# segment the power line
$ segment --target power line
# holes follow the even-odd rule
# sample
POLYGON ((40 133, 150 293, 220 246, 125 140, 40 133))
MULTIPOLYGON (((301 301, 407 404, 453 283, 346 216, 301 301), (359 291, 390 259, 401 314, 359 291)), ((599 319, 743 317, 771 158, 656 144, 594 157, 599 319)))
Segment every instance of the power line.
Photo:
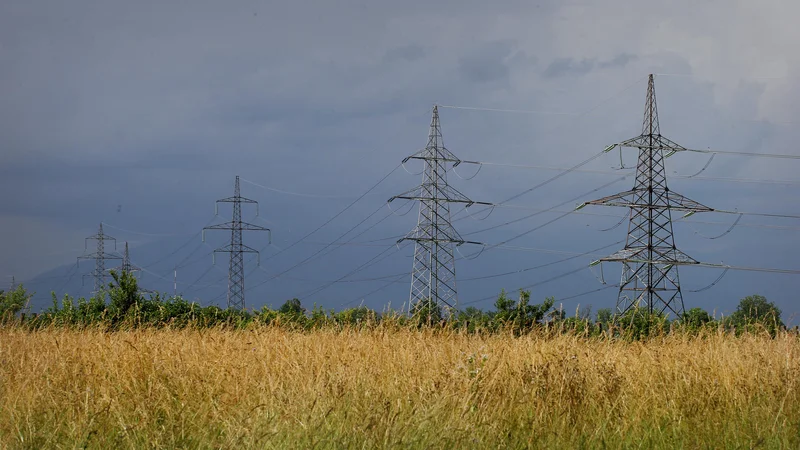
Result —
POLYGON ((381 256, 385 254, 394 248, 394 252, 390 253, 389 255, 393 254, 400 250, 400 247, 390 246, 353 270, 335 280, 330 282, 307 293, 300 295, 304 297, 309 298, 326 289, 336 283, 340 282, 346 278, 358 272, 362 269, 368 266, 381 256))
MULTIPOLYGON (((799 185, 800 181, 794 180, 783 180, 729 177, 707 176, 697 176, 706 169, 702 169, 692 175, 683 175, 675 174, 670 177, 674 179, 684 179, 710 181, 717 181, 737 183, 764 184, 793 185, 799 185)), ((473 164, 493 166, 543 170, 554 171, 568 171, 578 173, 582 173, 612 175, 617 175, 620 170, 628 170, 633 168, 616 169, 616 171, 587 169, 583 169, 527 164, 519 164, 479 161, 463 161, 473 164)), ((707 168, 711 160, 703 167, 707 168)))
POLYGON ((345 207, 321 225, 316 228, 312 231, 283 249, 267 258, 267 260, 272 258, 287 251, 303 241, 330 223, 352 207, 359 201, 371 192, 397 170, 401 166, 399 164, 366 191, 345 207))
POLYGON ((409 275, 406 273, 404 273, 375 289, 372 290, 367 293, 362 295, 355 299, 341 304, 339 306, 340 309, 348 306, 360 300, 364 301, 363 300, 373 294, 381 291, 385 289, 393 284, 404 282, 402 279, 409 275))
MULTIPOLYGON (((604 150, 596 154, 560 173, 532 187, 510 197, 503 201, 498 203, 498 205, 502 205, 544 186, 562 177, 604 155, 604 150)), ((466 163, 479 164, 481 162, 474 161, 462 161, 466 163)))
POLYGON ((612 285, 608 285, 598 288, 577 294, 566 297, 560 298, 557 300, 561 302, 569 300, 587 295, 605 290, 612 288, 619 287, 616 283, 612 285))
POLYGON ((589 256, 596 252, 603 250, 610 247, 618 245, 625 241, 620 241, 583 253, 578 253, 566 258, 552 262, 546 263, 531 267, 507 272, 473 277, 464 279, 461 281, 476 281, 513 275, 546 267, 572 260, 585 256, 589 256))
POLYGON ((274 192, 289 195, 305 197, 311 198, 332 199, 346 199, 353 198, 353 196, 338 196, 315 194, 301 193, 284 190, 279 189, 259 184, 242 178, 241 181, 245 182, 258 187, 274 192))
POLYGON ((112 225, 106 222, 100 222, 104 225, 113 229, 126 233, 139 235, 143 236, 158 237, 171 237, 185 235, 185 234, 156 233, 139 232, 118 227, 119 226, 112 225))
MULTIPOLYGON (((163 257, 160 258, 155 261, 141 266, 142 268, 146 268, 151 267, 173 256, 179 252, 192 242, 196 242, 194 240, 202 234, 202 230, 192 235, 188 240, 173 251, 163 257)), ((214 215, 203 227, 210 225, 216 218, 214 215)), ((202 247, 202 242, 201 244, 197 244, 202 247)))
MULTIPOLYGON (((547 212, 551 212, 560 207, 566 204, 575 202, 583 198, 588 195, 603 189, 627 178, 627 175, 618 178, 599 187, 593 189, 588 192, 572 198, 553 206, 553 207, 538 211, 528 215, 497 225, 492 226, 465 234, 467 236, 492 230, 528 219, 547 212)), ((564 217, 575 211, 571 211, 565 214, 556 219, 557 220, 564 217)), ((504 244, 521 236, 519 235, 500 244, 504 244)))
MULTIPOLYGON (((555 276, 520 288, 518 289, 523 290, 528 289, 552 282, 570 275, 577 273, 586 269, 586 266, 582 266, 578 268, 555 276)), ((475 300, 463 303, 465 305, 478 303, 498 297, 496 294, 490 296, 475 300)))

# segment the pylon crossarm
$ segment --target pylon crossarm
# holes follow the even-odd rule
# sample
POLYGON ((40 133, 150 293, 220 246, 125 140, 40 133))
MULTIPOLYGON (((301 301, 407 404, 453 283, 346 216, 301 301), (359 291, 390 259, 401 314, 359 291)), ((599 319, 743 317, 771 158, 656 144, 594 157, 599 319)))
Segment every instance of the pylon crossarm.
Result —
POLYGON ((650 209, 666 209, 691 212, 710 212, 714 211, 713 209, 674 192, 661 189, 654 189, 655 195, 662 197, 668 197, 667 204, 652 204, 634 201, 634 199, 643 198, 643 194, 647 192, 645 189, 637 188, 631 190, 587 202, 580 206, 591 205, 611 206, 650 209))
POLYGON ((205 227, 204 230, 227 230, 238 229, 240 226, 242 231, 271 231, 268 228, 257 225, 244 222, 237 223, 231 222, 226 222, 221 224, 205 227))
POLYGON ((241 225, 242 225, 242 230, 245 231, 270 231, 270 229, 265 227, 259 226, 254 224, 246 223, 243 222, 241 225))
POLYGON ((435 160, 443 162, 449 162, 455 165, 461 164, 462 160, 455 156, 452 152, 442 145, 441 144, 437 146, 429 146, 419 150, 415 153, 403 159, 403 163, 411 159, 426 160, 435 160))
POLYGON ((240 252, 245 253, 259 253, 258 250, 252 248, 246 245, 242 244, 239 246, 233 246, 229 244, 214 250, 215 253, 219 252, 220 253, 236 253, 240 252))
POLYGON ((486 202, 479 202, 471 200, 468 197, 449 185, 437 186, 430 184, 423 184, 405 192, 390 198, 388 202, 398 199, 430 201, 438 201, 452 203, 462 203, 470 206, 474 204, 490 206, 493 204, 486 202))
POLYGON ((83 255, 78 257, 78 259, 94 259, 98 258, 109 259, 122 259, 122 257, 116 254, 108 253, 102 253, 94 252, 94 253, 83 255))
POLYGON ((447 239, 428 237, 405 237, 398 240, 398 243, 406 240, 410 241, 421 242, 433 242, 460 245, 467 243, 474 244, 478 244, 482 245, 481 243, 456 239, 447 239))
POLYGON ((227 198, 222 199, 215 201, 218 203, 232 203, 236 202, 245 203, 257 203, 257 201, 250 199, 242 197, 229 197, 227 198))
POLYGON ((656 135, 652 136, 652 141, 650 135, 643 134, 616 144, 619 147, 624 147, 642 149, 665 150, 672 153, 682 151, 687 151, 687 149, 679 144, 661 135, 656 135))
POLYGON ((699 262, 677 249, 670 247, 653 247, 652 251, 657 258, 650 258, 644 257, 649 254, 649 249, 645 245, 640 247, 629 247, 622 249, 607 257, 599 259, 599 261, 625 261, 641 263, 670 264, 700 264, 699 262))

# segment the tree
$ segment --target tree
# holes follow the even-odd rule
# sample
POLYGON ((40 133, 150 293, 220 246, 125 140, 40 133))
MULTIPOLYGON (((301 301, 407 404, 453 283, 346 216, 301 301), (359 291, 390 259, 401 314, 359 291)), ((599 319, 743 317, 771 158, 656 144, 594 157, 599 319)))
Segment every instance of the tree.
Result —
POLYGON ((290 315, 296 315, 305 314, 305 308, 303 308, 300 300, 296 298, 291 299, 286 301, 278 310, 279 313, 290 315))
POLYGON ((695 330, 704 327, 708 323, 713 321, 712 317, 708 313, 708 312, 701 308, 696 307, 684 312, 680 322, 689 328, 695 330))
POLYGON ((424 324, 429 326, 443 322, 443 314, 441 306, 433 300, 429 298, 420 300, 414 304, 411 310, 411 316, 417 325, 422 325, 424 324))
POLYGON ((612 319, 612 312, 611 308, 602 308, 598 310, 596 316, 596 321, 603 324, 607 324, 611 323, 612 319))
POLYGON ((530 291, 520 290, 519 297, 517 301, 512 300, 507 297, 503 289, 495 303, 497 311, 494 317, 498 325, 511 325, 514 333, 529 329, 536 323, 540 322, 552 307, 555 301, 554 297, 548 297, 541 305, 530 305, 530 291))
POLYGON ((760 327, 766 328, 773 336, 778 328, 785 326, 781 319, 781 310, 771 302, 761 295, 755 294, 741 299, 737 308, 728 320, 728 324, 733 326, 737 329, 737 333, 746 330, 753 331, 760 327))
POLYGON ((19 312, 23 310, 27 304, 31 296, 27 292, 23 286, 19 285, 13 290, 9 292, 0 291, 0 323, 8 323, 14 320, 19 312))
POLYGON ((627 338, 637 340, 659 335, 669 330, 669 320, 664 312, 651 312, 644 308, 637 305, 627 310, 623 315, 618 315, 614 318, 615 326, 620 331, 621 335, 627 338))
POLYGON ((110 312, 118 320, 124 318, 133 307, 141 302, 143 299, 139 292, 137 279, 130 272, 117 272, 112 269, 111 273, 114 283, 109 283, 110 312))

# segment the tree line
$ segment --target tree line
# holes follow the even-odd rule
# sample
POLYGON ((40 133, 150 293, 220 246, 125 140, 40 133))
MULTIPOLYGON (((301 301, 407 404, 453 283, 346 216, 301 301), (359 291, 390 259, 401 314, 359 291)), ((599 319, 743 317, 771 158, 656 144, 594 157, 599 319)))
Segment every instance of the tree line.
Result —
POLYGON ((32 295, 21 285, 8 292, 0 291, 0 324, 20 326, 35 329, 50 326, 82 327, 97 326, 112 330, 145 327, 225 327, 243 328, 260 325, 275 325, 307 330, 325 327, 368 327, 380 324, 408 327, 446 328, 474 333, 487 333, 507 331, 520 335, 536 330, 574 333, 589 336, 612 335, 637 339, 678 331, 691 333, 719 330, 736 334, 765 332, 773 336, 784 327, 779 308, 760 295, 751 295, 741 299, 736 310, 729 316, 717 319, 701 308, 693 308, 685 312, 682 317, 671 319, 666 315, 635 308, 616 316, 609 308, 599 309, 593 317, 590 306, 577 310, 574 316, 567 317, 566 311, 554 308, 555 298, 549 297, 539 304, 532 304, 530 291, 521 290, 517 298, 509 297, 503 289, 490 312, 471 307, 461 310, 447 311, 433 301, 420 301, 406 314, 396 311, 379 312, 365 307, 349 308, 338 312, 315 306, 309 311, 295 298, 288 300, 278 309, 263 307, 257 310, 245 311, 200 305, 178 296, 167 296, 156 292, 147 297, 139 290, 136 278, 130 274, 111 271, 113 280, 105 291, 88 299, 64 295, 60 302, 53 291, 53 304, 45 311, 35 314, 24 313, 32 295))

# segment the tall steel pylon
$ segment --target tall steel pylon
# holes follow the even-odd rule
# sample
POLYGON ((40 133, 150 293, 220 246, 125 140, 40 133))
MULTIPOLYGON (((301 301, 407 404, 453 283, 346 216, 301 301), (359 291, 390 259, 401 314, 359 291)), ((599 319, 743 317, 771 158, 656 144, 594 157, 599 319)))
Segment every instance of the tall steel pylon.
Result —
MULTIPOLYGON (((131 263, 129 250, 128 246, 128 242, 126 241, 122 257, 122 261, 120 266, 112 269, 108 269, 109 271, 113 270, 120 274, 124 273, 129 274, 133 274, 137 272, 141 272, 143 270, 137 266, 136 266, 131 263)), ((137 281, 138 293, 147 293, 152 294, 156 292, 139 286, 137 281)))
POLYGON ((126 240, 121 264, 118 268, 112 269, 122 273, 131 274, 135 272, 139 272, 141 269, 133 265, 130 260, 130 257, 128 243, 126 240))
POLYGON ((98 233, 85 239, 85 245, 88 249, 88 240, 97 240, 97 247, 96 252, 78 257, 78 262, 82 259, 95 259, 95 270, 90 274, 83 275, 85 277, 90 276, 94 278, 94 287, 93 294, 97 294, 101 292, 105 289, 105 281, 109 275, 108 274, 105 267, 105 261, 110 260, 121 259, 120 255, 105 252, 105 241, 114 241, 116 251, 116 239, 105 234, 103 230, 103 224, 100 222, 98 233))
POLYGON ((615 147, 630 147, 639 149, 635 184, 631 190, 585 203, 578 208, 588 205, 620 206, 630 208, 629 225, 625 248, 595 262, 622 262, 623 267, 616 309, 618 314, 624 314, 635 306, 646 308, 649 313, 671 311, 679 318, 683 316, 684 306, 677 266, 700 263, 676 248, 673 235, 671 211, 683 211, 687 214, 714 211, 708 207, 674 192, 668 188, 664 160, 672 154, 686 149, 660 134, 653 74, 649 74, 648 85, 642 133, 638 136, 607 147, 605 151, 610 151, 615 147))
POLYGON ((128 243, 126 240, 125 244, 124 249, 122 256, 122 260, 121 265, 117 267, 112 269, 108 269, 109 271, 113 270, 119 273, 133 274, 137 272, 141 272, 140 268, 132 264, 130 260, 130 255, 129 250, 128 243))
POLYGON ((456 272, 455 267, 454 248, 466 243, 479 244, 478 242, 464 240, 453 227, 450 220, 450 203, 461 203, 468 207, 474 204, 490 205, 490 203, 473 201, 449 185, 446 176, 449 165, 456 166, 462 162, 444 146, 439 119, 438 107, 434 105, 427 144, 425 148, 404 159, 404 163, 411 159, 424 160, 424 169, 421 185, 404 193, 390 198, 389 202, 398 199, 403 199, 419 201, 418 225, 403 238, 398 241, 410 240, 415 242, 409 309, 421 301, 430 300, 446 308, 457 308, 456 272))
POLYGON ((232 221, 203 228, 203 241, 205 230, 231 230, 231 243, 225 246, 217 249, 213 253, 221 252, 230 254, 230 263, 229 267, 227 301, 228 307, 243 310, 245 306, 244 285, 244 268, 243 253, 259 253, 258 251, 243 244, 242 239, 242 231, 267 231, 271 233, 270 229, 241 221, 241 203, 248 203, 255 204, 258 216, 258 202, 240 196, 240 185, 239 176, 235 177, 235 196, 217 200, 215 208, 218 214, 218 203, 233 203, 232 221))

